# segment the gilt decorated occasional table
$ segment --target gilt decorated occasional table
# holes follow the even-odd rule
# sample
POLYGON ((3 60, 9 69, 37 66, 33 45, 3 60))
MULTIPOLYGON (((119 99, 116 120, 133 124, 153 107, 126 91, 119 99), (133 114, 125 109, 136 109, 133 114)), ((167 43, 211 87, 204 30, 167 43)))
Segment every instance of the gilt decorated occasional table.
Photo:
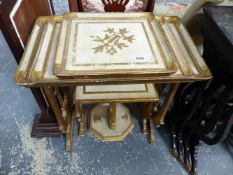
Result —
POLYGON ((61 132, 66 133, 68 151, 72 143, 72 127, 71 112, 69 102, 68 88, 76 92, 76 87, 92 86, 98 89, 98 85, 106 85, 114 87, 114 85, 129 85, 151 83, 156 85, 155 91, 161 94, 164 85, 170 86, 169 91, 166 95, 164 101, 156 105, 155 102, 143 100, 145 102, 142 106, 142 112, 146 119, 152 121, 157 126, 163 123, 164 117, 180 83, 185 82, 191 82, 210 79, 212 75, 185 28, 181 23, 178 17, 155 16, 151 13, 68 13, 63 16, 43 17, 39 17, 35 23, 30 37, 16 74, 15 80, 18 85, 30 87, 40 87, 43 91, 48 103, 55 115, 61 132))

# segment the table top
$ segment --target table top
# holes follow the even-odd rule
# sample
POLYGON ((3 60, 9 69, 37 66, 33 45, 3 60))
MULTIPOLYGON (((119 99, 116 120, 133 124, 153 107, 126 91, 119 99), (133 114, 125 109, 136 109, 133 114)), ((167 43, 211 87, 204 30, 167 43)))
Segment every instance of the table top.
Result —
MULTIPOLYGON (((102 76, 80 77, 60 77, 55 74, 55 60, 57 56, 59 42, 61 37, 60 36, 62 28, 62 24, 63 16, 54 16, 52 17, 41 17, 37 19, 34 26, 17 71, 15 78, 17 84, 25 86, 66 86, 90 84, 131 83, 160 82, 166 83, 173 82, 190 82, 199 80, 203 80, 211 78, 211 74, 188 33, 177 17, 163 17, 155 16, 150 24, 155 32, 160 33, 157 37, 157 42, 160 42, 161 48, 170 50, 170 52, 164 52, 165 58, 168 58, 166 63, 172 63, 169 66, 178 68, 176 72, 168 75, 161 75, 147 74, 141 71, 141 75, 133 76, 129 76, 125 73, 120 76, 116 76, 112 74, 102 76)), ((98 16, 99 14, 92 13, 88 15, 98 16)))
POLYGON ((130 84, 110 85, 82 86, 77 86, 75 92, 74 99, 74 103, 93 103, 93 101, 100 103, 121 102, 119 103, 128 102, 155 102, 159 101, 159 97, 155 86, 153 83, 144 83, 142 84, 130 84))
POLYGON ((176 72, 175 61, 166 42, 162 43, 157 35, 162 35, 161 30, 154 30, 151 23, 155 20, 153 15, 150 13, 99 13, 95 15, 91 13, 66 13, 63 18, 55 59, 54 72, 58 76, 62 77, 66 76, 71 77, 79 77, 84 76, 87 78, 99 75, 120 77, 123 75, 131 76, 148 74, 156 76, 167 75, 176 72))

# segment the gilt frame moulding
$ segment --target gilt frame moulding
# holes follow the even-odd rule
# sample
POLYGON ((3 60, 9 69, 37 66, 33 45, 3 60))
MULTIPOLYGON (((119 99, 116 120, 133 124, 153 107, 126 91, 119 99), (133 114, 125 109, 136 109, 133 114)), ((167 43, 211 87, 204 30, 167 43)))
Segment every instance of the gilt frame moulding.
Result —
MULTIPOLYGON (((30 49, 30 42, 33 35, 33 31, 25 49, 25 52, 18 67, 15 79, 17 84, 19 85, 31 87, 40 87, 44 88, 51 87, 73 86, 93 84, 124 84, 147 83, 152 82, 156 84, 159 83, 175 83, 192 82, 202 80, 206 80, 211 78, 211 73, 199 53, 197 49, 186 30, 180 22, 180 19, 175 17, 168 17, 156 16, 151 19, 152 28, 161 30, 162 32, 161 36, 164 42, 168 43, 167 48, 171 50, 171 54, 174 59, 174 63, 178 69, 175 73, 169 75, 159 76, 149 76, 119 77, 109 76, 104 77, 80 78, 60 78, 55 75, 52 69, 54 65, 55 53, 56 50, 51 48, 55 47, 59 40, 59 36, 58 35, 60 30, 62 18, 61 16, 54 16, 52 17, 39 17, 35 24, 33 30, 34 32, 37 25, 41 26, 37 36, 34 47, 30 49), (38 62, 37 63, 38 56, 43 53, 37 52, 37 51, 46 39, 47 39, 49 43, 45 55, 40 57, 44 59, 39 65, 39 69, 36 69, 38 62), (50 37, 45 38, 46 33, 43 29, 48 27, 49 23, 53 29, 48 35, 50 37), (25 54, 29 54, 29 58, 25 58, 25 54), (22 69, 23 64, 26 68, 22 69), (160 26, 156 28, 155 25, 160 26)), ((169 102, 158 115, 155 120, 157 124, 162 123, 162 121, 169 105, 169 102)), ((173 96, 179 84, 176 85, 171 96, 173 96)))
POLYGON ((120 77, 127 74, 127 77, 142 76, 155 76, 168 75, 177 72, 177 67, 174 56, 171 54, 169 55, 165 52, 171 52, 166 41, 162 44, 156 36, 156 32, 160 32, 159 35, 163 35, 160 30, 154 31, 151 23, 154 19, 153 13, 65 13, 63 20, 55 59, 54 72, 57 76, 64 77, 93 78, 100 77, 104 78, 111 77, 120 77), (97 36, 102 32, 103 36, 97 36), (167 49, 168 50, 164 50, 164 44, 167 49), (118 27, 120 24, 121 28, 118 27))
POLYGON ((42 17, 38 18, 34 26, 32 34, 26 46, 24 56, 23 56, 15 77, 16 83, 20 85, 31 87, 63 86, 72 86, 92 84, 112 84, 121 83, 125 84, 129 83, 143 83, 147 82, 160 83, 174 83, 191 82, 201 80, 206 80, 211 78, 211 74, 208 68, 202 59, 203 59, 198 52, 198 51, 187 32, 179 21, 179 18, 171 17, 154 17, 158 20, 151 23, 154 25, 159 25, 163 32, 163 38, 169 42, 168 47, 172 50, 171 54, 175 56, 175 62, 178 66, 177 72, 173 74, 165 76, 154 76, 142 77, 138 76, 132 77, 124 77, 118 78, 111 76, 103 78, 102 77, 88 78, 60 78, 55 75, 52 70, 54 62, 55 48, 58 41, 58 34, 60 29, 62 18, 61 16, 54 16, 52 17, 42 17), (54 29, 52 33, 50 34, 52 39, 50 49, 47 50, 44 60, 43 64, 39 71, 34 69, 37 63, 35 55, 40 43, 43 38, 40 38, 44 25, 49 22, 49 23, 53 24, 54 29), (30 46, 34 31, 36 27, 35 26, 41 26, 41 31, 38 32, 37 40, 35 42, 35 47, 30 51, 30 46), (30 53, 28 58, 25 55, 29 53, 27 52, 31 52, 31 56, 30 53), (164 24, 167 24, 167 28, 164 30, 164 24), (179 47, 180 42, 183 47, 179 47), (179 53, 184 53, 180 57, 179 53), (53 33, 58 30, 56 35, 53 33), (175 47, 179 50, 174 51, 175 47), (59 26, 56 28, 54 24, 59 26), (173 28, 170 26, 173 25, 173 28))
POLYGON ((48 65, 49 58, 52 56, 52 50, 53 44, 56 44, 55 39, 56 35, 59 31, 57 30, 61 30, 56 28, 56 25, 60 25, 62 20, 62 16, 47 16, 43 17, 38 17, 33 27, 32 32, 25 49, 26 50, 23 55, 16 73, 16 83, 18 79, 22 84, 28 85, 27 84, 33 84, 33 82, 42 79, 44 73, 46 73, 45 69, 47 69, 48 65), (44 50, 43 50, 43 46, 47 46, 44 50), (50 32, 48 33, 47 29, 48 30, 49 28, 50 32), (30 79, 30 83, 29 83, 28 79, 30 79), (45 52, 41 52, 42 50, 45 52), (43 55, 40 53, 44 53, 43 55))
POLYGON ((120 87, 111 88, 111 85, 104 86, 106 85, 89 86, 83 85, 85 86, 78 86, 76 87, 76 91, 74 91, 74 96, 75 98, 74 103, 88 104, 97 103, 125 103, 146 102, 155 102, 159 101, 159 96, 157 92, 156 87, 153 83, 145 83, 140 84, 133 84, 135 85, 130 84, 112 85, 113 86, 118 86, 120 87), (138 90, 134 91, 132 90, 132 86, 136 86, 136 89, 135 87, 133 88, 138 90), (116 88, 121 89, 121 91, 116 91, 116 88), (112 94, 118 97, 112 97, 112 94), (107 90, 103 90, 104 88, 108 88, 107 90), (139 96, 136 98, 131 96, 139 96), (141 87, 144 86, 143 88, 141 87))

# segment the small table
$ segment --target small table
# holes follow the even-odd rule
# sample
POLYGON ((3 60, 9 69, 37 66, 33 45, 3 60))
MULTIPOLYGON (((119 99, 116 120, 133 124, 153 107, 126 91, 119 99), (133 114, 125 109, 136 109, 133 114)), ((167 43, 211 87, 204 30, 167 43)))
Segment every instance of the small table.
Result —
MULTIPOLYGON (((116 85, 107 85, 85 86, 77 86, 74 97, 74 102, 76 110, 76 114, 78 119, 79 125, 79 135, 83 135, 84 127, 84 120, 83 105, 96 103, 98 104, 89 114, 89 127, 92 132, 103 141, 116 141, 123 140, 132 129, 133 127, 133 123, 131 115, 129 110, 123 103, 151 102, 155 103, 159 101, 159 97, 155 86, 151 83, 147 83, 145 84, 138 84, 116 85)), ((142 115, 141 118, 142 118, 143 128, 144 133, 150 133, 150 143, 155 143, 154 131, 153 133, 154 128, 151 120, 146 116, 142 115), (149 123, 151 126, 148 131, 147 124, 149 123)))
POLYGON ((77 86, 89 85, 114 84, 155 83, 159 90, 161 89, 159 83, 164 84, 168 84, 170 88, 163 104, 160 106, 158 111, 154 111, 154 103, 147 104, 144 109, 145 114, 152 118, 154 123, 158 126, 163 123, 164 118, 171 102, 180 83, 185 82, 191 82, 210 79, 211 74, 203 59, 199 53, 191 38, 178 17, 171 17, 155 16, 150 13, 69 13, 64 16, 40 17, 36 21, 16 74, 16 83, 22 86, 42 88, 48 103, 56 116, 60 131, 70 136, 71 132, 71 123, 69 107, 65 88, 70 87, 74 89, 77 86), (102 31, 102 33, 95 33, 95 35, 90 35, 95 27, 80 26, 76 23, 95 23, 96 21, 104 23, 95 31, 102 31), (86 31, 89 34, 80 38, 78 28, 84 36, 86 31), (136 31, 128 23, 135 23, 136 31), (104 47, 97 44, 104 41, 104 47), (85 57, 85 53, 95 57, 85 57), (106 48, 112 47, 110 51, 106 48))

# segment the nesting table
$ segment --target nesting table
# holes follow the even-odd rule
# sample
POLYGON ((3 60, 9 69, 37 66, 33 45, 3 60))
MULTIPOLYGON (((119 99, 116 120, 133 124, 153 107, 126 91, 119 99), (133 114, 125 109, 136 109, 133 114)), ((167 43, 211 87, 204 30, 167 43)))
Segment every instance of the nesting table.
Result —
MULTIPOLYGON (((61 132, 66 134, 67 142, 66 146, 69 151, 72 145, 72 105, 69 101, 69 88, 75 93, 73 101, 78 111, 79 104, 85 103, 86 99, 82 100, 84 89, 95 90, 90 103, 97 101, 102 103, 102 100, 112 104, 109 110, 116 110, 116 108, 125 108, 120 104, 125 101, 132 102, 143 102, 142 107, 142 114, 144 117, 144 133, 147 133, 147 124, 158 126, 162 124, 166 113, 175 93, 179 86, 179 83, 206 80, 211 78, 211 74, 209 70, 185 28, 181 23, 178 17, 155 16, 151 13, 67 13, 62 16, 39 17, 36 21, 22 58, 15 76, 15 80, 18 85, 29 87, 36 87, 41 88, 47 101, 47 105, 51 108, 55 115, 61 132), (148 84, 153 87, 153 93, 146 97, 141 95, 135 91, 132 96, 124 96, 123 91, 127 91, 127 88, 141 88, 148 84), (164 85, 169 86, 169 90, 163 102, 158 101, 164 85), (114 89, 119 93, 119 100, 116 96, 111 99, 105 90, 114 89)), ((114 129, 116 122, 113 116, 110 120, 110 128, 114 129)), ((91 121, 94 121, 95 111, 104 107, 100 105, 98 109, 94 108, 90 113, 93 117, 91 121)), ((78 113, 77 118, 80 123, 83 119, 78 113)))

